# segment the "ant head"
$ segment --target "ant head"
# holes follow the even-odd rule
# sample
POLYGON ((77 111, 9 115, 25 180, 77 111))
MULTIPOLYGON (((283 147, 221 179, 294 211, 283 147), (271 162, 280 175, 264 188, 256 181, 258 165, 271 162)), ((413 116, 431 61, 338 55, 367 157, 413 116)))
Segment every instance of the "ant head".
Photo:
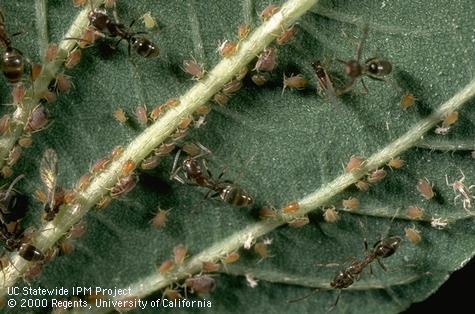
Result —
POLYGON ((358 61, 356 60, 351 60, 346 62, 345 71, 346 75, 352 78, 356 78, 362 75, 362 68, 358 61))
POLYGON ((102 30, 106 28, 108 23, 110 22, 109 16, 108 16, 106 11, 102 9, 96 9, 98 8, 95 9, 90 11, 88 15, 88 19, 89 19, 91 25, 95 27, 98 30, 102 30))
POLYGON ((376 243, 374 247, 374 251, 376 255, 376 256, 384 258, 388 257, 394 254, 395 252, 398 248, 402 240, 401 237, 397 236, 393 236, 384 239, 376 243))

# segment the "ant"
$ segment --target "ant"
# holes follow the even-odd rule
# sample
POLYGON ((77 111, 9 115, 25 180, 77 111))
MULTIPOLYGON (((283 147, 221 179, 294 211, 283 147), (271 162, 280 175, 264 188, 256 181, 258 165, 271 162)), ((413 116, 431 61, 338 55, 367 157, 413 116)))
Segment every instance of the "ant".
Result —
MULTIPOLYGON (((5 48, 6 48, 5 52, 1 56, 0 63, 0 67, 5 77, 9 83, 14 84, 20 82, 24 72, 25 66, 25 61, 23 55, 21 51, 13 47, 10 39, 6 31, 5 22, 5 18, 2 12, 0 10, 0 41, 5 48)), ((12 37, 21 34, 20 32, 11 34, 12 37)))
POLYGON ((23 174, 14 180, 6 191, 0 189, 0 237, 4 242, 4 246, 6 250, 11 252, 15 250, 18 250, 19 255, 27 261, 37 261, 43 259, 44 255, 36 247, 29 243, 26 243, 25 238, 29 238, 21 230, 19 226, 19 221, 26 215, 25 204, 18 201, 19 195, 13 191, 13 187, 19 180, 23 178, 23 174), (18 208, 18 205, 22 205, 22 208, 18 208))
POLYGON ((138 35, 142 34, 146 34, 146 32, 133 32, 127 31, 132 27, 136 20, 132 21, 127 30, 124 24, 119 22, 116 11, 113 12, 114 17, 114 21, 110 18, 105 9, 94 9, 89 12, 88 17, 91 25, 103 36, 107 36, 113 38, 120 38, 118 42, 114 45, 116 46, 123 40, 127 41, 128 45, 128 54, 133 49, 140 55, 146 58, 153 58, 159 56, 159 50, 153 42, 146 38, 138 35))
POLYGON ((362 77, 366 76, 374 80, 385 81, 385 79, 381 77, 390 74, 392 70, 392 66, 390 62, 386 60, 375 57, 368 59, 362 64, 360 63, 361 57, 361 51, 368 34, 368 26, 365 26, 364 28, 362 37, 356 49, 355 59, 347 61, 336 59, 345 65, 345 73, 350 78, 350 82, 342 89, 337 91, 337 96, 340 96, 350 91, 359 77, 361 77, 361 81, 366 93, 368 93, 368 90, 364 82, 362 77))
POLYGON ((224 202, 237 207, 245 207, 251 205, 253 202, 253 198, 243 189, 239 185, 228 180, 220 181, 225 172, 223 171, 215 180, 212 175, 212 174, 208 168, 206 160, 202 157, 211 153, 211 151, 199 143, 198 144, 203 153, 193 156, 189 156, 183 160, 182 166, 177 167, 178 162, 181 152, 181 148, 178 152, 175 158, 170 178, 183 184, 200 186, 209 189, 204 198, 212 197, 210 198, 218 197, 224 202), (179 176, 180 170, 184 175, 186 180, 179 176), (201 159, 201 166, 198 160, 201 159), (215 194, 210 195, 213 191, 215 194))

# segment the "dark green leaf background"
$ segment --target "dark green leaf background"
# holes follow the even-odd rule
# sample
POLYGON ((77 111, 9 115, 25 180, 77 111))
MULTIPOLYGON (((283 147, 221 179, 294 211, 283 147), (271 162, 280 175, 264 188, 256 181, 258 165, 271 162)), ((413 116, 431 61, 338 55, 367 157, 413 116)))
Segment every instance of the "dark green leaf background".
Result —
MULTIPOLYGON (((211 149, 210 167, 215 174, 227 167, 226 178, 236 180, 256 198, 253 209, 237 209, 215 200, 204 200, 205 190, 169 181, 172 157, 167 158, 156 171, 141 175, 141 182, 134 191, 102 211, 92 211, 86 218, 88 233, 75 243, 75 251, 69 256, 56 258, 31 285, 35 287, 87 286, 124 287, 155 272, 157 264, 169 257, 175 244, 186 243, 192 256, 212 244, 256 221, 258 208, 267 205, 279 206, 308 194, 343 172, 342 165, 353 155, 370 156, 403 133, 469 82, 473 78, 475 30, 474 1, 324 1, 299 21, 297 36, 290 45, 279 47, 278 65, 268 86, 257 88, 248 79, 244 88, 223 108, 215 107, 204 126, 190 133, 190 140, 197 140, 211 149), (378 55, 393 62, 392 85, 365 79, 370 93, 364 96, 360 83, 356 85, 355 93, 344 97, 336 104, 316 94, 311 64, 315 60, 352 58, 364 22, 370 25, 369 35, 363 50, 363 59, 378 55), (282 74, 301 73, 313 81, 307 90, 281 92, 282 74), (172 209, 167 226, 161 230, 152 229, 149 222, 158 206, 172 209), (404 89, 411 91, 419 99, 414 107, 404 112, 398 105, 404 89)), ((465 173, 467 185, 475 182, 474 162, 469 152, 449 153, 414 148, 401 157, 408 163, 403 169, 391 172, 383 182, 362 193, 352 188, 334 200, 355 196, 360 199, 362 211, 369 212, 384 209, 386 218, 343 213, 341 221, 335 224, 324 223, 320 211, 311 215, 311 223, 302 229, 281 228, 267 236, 274 240, 270 248, 272 257, 262 261, 250 251, 241 251, 242 258, 229 272, 262 274, 266 276, 255 289, 246 286, 244 276, 217 275, 217 289, 208 297, 214 306, 206 312, 325 312, 335 300, 336 291, 322 291, 301 302, 290 304, 286 301, 308 294, 311 289, 302 285, 328 285, 338 268, 321 267, 316 264, 343 263, 352 257, 361 258, 364 253, 363 239, 366 232, 370 246, 387 232, 403 236, 405 227, 417 226, 424 238, 417 247, 404 240, 399 252, 384 261, 389 270, 386 274, 374 264, 372 277, 366 270, 352 290, 344 291, 335 312, 374 313, 398 312, 432 294, 447 278, 449 273, 461 267, 474 255, 475 229, 472 219, 458 219, 443 230, 434 229, 428 224, 396 219, 390 224, 390 219, 398 208, 402 213, 409 204, 424 207, 429 216, 462 217, 465 213, 460 202, 453 204, 454 192, 445 184, 445 174, 452 181, 460 177, 460 168, 465 173), (424 201, 415 188, 417 180, 424 177, 434 183, 438 201, 424 201), (305 284, 297 280, 296 285, 282 284, 284 277, 306 278, 305 284)), ((100 45, 85 50, 80 65, 66 73, 72 77, 75 87, 68 95, 59 95, 57 103, 48 106, 54 118, 51 128, 34 135, 32 148, 26 151, 14 171, 27 175, 18 188, 30 195, 41 186, 38 174, 39 157, 46 148, 54 148, 59 156, 59 183, 71 188, 94 161, 106 155, 115 145, 126 145, 141 131, 118 124, 111 115, 120 106, 131 114, 137 105, 146 104, 149 108, 185 93, 194 83, 180 69, 183 60, 193 56, 209 69, 220 61, 215 49, 222 40, 235 38, 238 25, 245 21, 255 27, 259 25, 258 13, 267 5, 267 1, 149 1, 118 1, 118 13, 126 24, 149 11, 159 20, 160 32, 150 31, 150 37, 160 46, 162 58, 147 61, 134 54, 128 57, 126 43, 110 55, 104 54, 100 45)), ((20 0, 1 3, 9 32, 24 31, 23 35, 14 38, 14 45, 34 62, 40 62, 32 1, 20 0)), ((48 20, 50 40, 57 43, 78 13, 71 1, 48 1, 48 20)), ((443 140, 473 142, 475 114, 472 101, 460 111, 460 120, 443 140)), ((31 197, 29 221, 39 226, 41 206, 31 197)), ((0 87, 1 103, 10 102, 9 89, 3 81, 0 87)), ((334 61, 332 71, 342 71, 334 61)), ((3 106, 2 113, 11 111, 11 107, 3 106)), ((144 25, 139 21, 135 27, 139 31, 144 25)), ((17 308, 6 312, 26 312, 17 308)))

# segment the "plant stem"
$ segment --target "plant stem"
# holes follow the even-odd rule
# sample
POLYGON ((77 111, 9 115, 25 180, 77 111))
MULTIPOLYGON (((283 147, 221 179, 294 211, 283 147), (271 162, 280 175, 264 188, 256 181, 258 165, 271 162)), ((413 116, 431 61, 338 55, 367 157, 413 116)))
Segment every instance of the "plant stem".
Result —
POLYGON ((47 0, 35 0, 36 25, 37 29, 38 40, 38 44, 40 56, 44 56, 49 41, 48 38, 47 15, 47 0))
MULTIPOLYGON (((238 51, 232 57, 224 59, 202 80, 193 87, 184 95, 180 97, 180 104, 170 109, 152 125, 130 143, 119 158, 111 163, 105 171, 94 177, 85 191, 79 192, 74 203, 70 205, 62 207, 53 221, 42 226, 36 236, 32 238, 33 245, 42 252, 46 252, 105 195, 109 193, 111 188, 116 185, 121 176, 123 165, 131 160, 136 166, 159 145, 165 141, 172 132, 176 130, 182 119, 189 116, 198 108, 203 105, 227 83, 236 75, 281 33, 282 29, 286 29, 315 4, 318 0, 290 0, 274 15, 253 32, 248 38, 240 43, 238 51)), ((4 276, 0 280, 0 296, 5 294, 7 288, 13 285, 19 277, 27 271, 30 263, 17 255, 11 259, 13 264, 4 269, 4 276)), ((86 27, 87 23, 87 14, 88 10, 83 10, 71 29, 86 27)), ((239 233, 233 240, 233 246, 239 247, 243 240, 239 233)), ((60 47, 65 51, 71 45, 76 45, 72 40, 61 43, 60 47)), ((278 226, 278 222, 270 222, 265 224, 268 232, 278 226)), ((216 257, 221 255, 222 246, 218 245, 213 253, 216 257)), ((80 33, 68 33, 65 37, 79 37, 80 33)), ((194 266, 197 270, 201 266, 201 261, 197 260, 194 266)), ((249 233, 256 233, 255 226, 250 226, 249 233)), ((40 88, 35 81, 35 91, 40 88)), ((258 224, 257 228, 262 229, 262 224, 258 224)))
MULTIPOLYGON (((306 214, 329 202, 332 198, 356 182, 369 172, 383 166, 391 159, 400 155, 405 151, 412 147, 423 138, 424 134, 434 127, 448 113, 457 110, 461 107, 475 95, 475 80, 473 80, 453 97, 444 103, 432 114, 418 123, 403 135, 370 157, 362 169, 356 173, 345 173, 328 183, 324 185, 314 192, 299 200, 300 210, 292 215, 280 215, 277 219, 258 222, 251 225, 242 230, 236 232, 221 241, 216 243, 192 258, 182 266, 175 271, 164 275, 160 274, 154 274, 144 278, 130 285, 133 297, 142 298, 181 280, 201 271, 202 262, 217 262, 223 257, 230 253, 238 250, 250 238, 256 239, 270 232, 295 218, 306 214)), ((117 300, 131 299, 128 296, 114 299, 117 300)))
POLYGON ((442 151, 466 151, 475 150, 475 140, 465 142, 454 140, 437 140, 427 139, 416 144, 417 147, 426 149, 442 151))

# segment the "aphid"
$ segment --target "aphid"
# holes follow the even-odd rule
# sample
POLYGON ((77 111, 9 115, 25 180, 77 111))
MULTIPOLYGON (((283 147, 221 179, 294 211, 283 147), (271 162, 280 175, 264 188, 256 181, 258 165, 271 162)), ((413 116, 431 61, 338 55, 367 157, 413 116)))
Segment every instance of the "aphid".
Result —
POLYGON ((5 178, 11 177, 13 174, 13 170, 8 166, 4 166, 0 171, 1 175, 5 178))
POLYGON ((345 209, 354 210, 358 208, 360 204, 359 200, 358 199, 354 197, 349 197, 351 198, 345 199, 342 202, 342 204, 345 209))
POLYGON ((383 77, 391 73, 392 69, 392 66, 390 62, 386 60, 378 58, 377 57, 368 59, 362 64, 360 63, 361 57, 361 52, 363 45, 368 33, 368 27, 366 26, 363 31, 363 34, 360 43, 358 44, 354 59, 346 61, 338 59, 337 60, 345 65, 345 73, 350 79, 349 83, 341 89, 337 91, 337 96, 342 95, 350 91, 353 87, 357 79, 360 78, 366 93, 368 91, 362 77, 365 76, 375 80, 384 81, 386 80, 383 77))
POLYGON ((221 91, 226 95, 228 96, 232 96, 234 94, 242 88, 242 81, 240 80, 235 79, 226 84, 221 91))
POLYGON ((20 82, 16 84, 15 85, 12 90, 11 94, 12 96, 13 104, 17 105, 22 103, 24 97, 26 92, 25 87, 23 83, 20 82))
POLYGON ((240 258, 240 254, 236 252, 232 252, 225 256, 222 260, 223 264, 231 264, 237 262, 240 258))
POLYGON ((22 277, 26 282, 31 282, 41 274, 43 269, 44 263, 40 262, 37 262, 30 266, 27 271, 26 271, 22 277))
POLYGON ((73 190, 66 190, 66 191, 64 195, 64 202, 65 204, 69 204, 73 203, 76 198, 77 195, 75 191, 73 190))
POLYGON ((116 198, 124 194, 126 194, 133 190, 133 189, 136 185, 138 181, 138 176, 133 173, 124 177, 120 178, 116 185, 111 189, 111 196, 112 198, 116 198))
POLYGON ((447 185, 452 187, 455 193, 459 193, 455 196, 454 201, 454 205, 458 198, 462 198, 463 207, 465 211, 466 211, 470 214, 472 214, 470 210, 471 206, 471 199, 475 199, 475 196, 474 196, 470 194, 470 190, 475 187, 475 185, 470 185, 472 186, 466 187, 463 183, 464 179, 465 181, 465 176, 462 171, 460 171, 462 176, 459 180, 454 181, 451 185, 448 181, 448 177, 446 174, 446 181, 447 185))
POLYGON ((165 226, 168 219, 168 212, 171 210, 163 210, 159 208, 159 210, 151 221, 152 226, 157 229, 159 229, 165 226))
MULTIPOLYGON (((352 285, 366 267, 375 260, 377 260, 384 271, 387 268, 380 262, 379 258, 386 258, 394 254, 399 247, 402 240, 399 236, 393 236, 381 240, 376 243, 372 249, 368 251, 366 255, 361 261, 355 260, 347 267, 336 274, 330 284, 331 287, 335 289, 339 289, 338 295, 332 307, 327 312, 331 311, 337 304, 341 293, 341 289, 347 288, 352 285)), ((365 242, 365 247, 367 248, 366 240, 365 242)))
POLYGON ((182 147, 182 151, 184 152, 190 156, 197 156, 202 152, 201 147, 194 143, 185 143, 182 147))
POLYGON ((91 173, 95 174, 101 172, 106 169, 109 164, 111 160, 107 157, 106 158, 102 158, 96 161, 93 165, 90 170, 91 173))
POLYGON ((142 17, 144 24, 145 28, 150 29, 152 29, 156 27, 157 25, 157 23, 155 19, 151 14, 150 10, 149 12, 145 13, 142 17))
POLYGON ((2 135, 8 132, 9 132, 10 128, 10 115, 8 114, 4 114, 0 119, 0 135, 2 135))
POLYGON ((237 52, 239 44, 238 43, 227 40, 226 40, 219 46, 218 51, 221 57, 225 58, 229 58, 235 54, 237 52))
POLYGON ((419 231, 413 227, 411 228, 405 228, 405 235, 406 237, 412 244, 417 245, 421 240, 422 239, 419 231))
POLYGON ((268 47, 264 49, 264 50, 258 57, 258 59, 255 66, 253 70, 257 71, 258 72, 272 72, 275 67, 277 64, 277 49, 273 47, 268 47))
POLYGON ((240 24, 238 28, 238 36, 240 41, 246 39, 249 34, 251 30, 251 29, 250 25, 246 24, 240 24))
POLYGON ((72 1, 74 6, 77 7, 79 7, 85 5, 87 2, 87 0, 74 0, 72 1))
POLYGON ((285 214, 292 214, 296 213, 299 209, 300 207, 298 203, 299 202, 291 202, 283 208, 282 207, 282 212, 285 214))
POLYGON ((280 8, 279 6, 274 4, 270 4, 260 13, 260 17, 262 21, 266 21, 272 17, 272 16, 280 10, 280 8))
POLYGON ((175 148, 176 144, 172 142, 170 143, 165 143, 159 146, 158 149, 155 150, 155 155, 160 156, 165 156, 172 152, 175 148))
POLYGON ((324 93, 330 97, 331 98, 335 98, 336 96, 336 92, 332 82, 327 72, 321 62, 317 60, 312 65, 314 69, 315 76, 317 80, 317 91, 320 93, 324 93))
POLYGON ((135 109, 135 116, 137 120, 142 127, 147 125, 148 121, 147 112, 147 110, 145 106, 137 106, 135 109))
POLYGON ((422 219, 424 214, 424 210, 421 208, 415 206, 411 206, 407 208, 406 212, 406 216, 409 218, 413 220, 418 220, 422 219))
POLYGON ((304 89, 308 83, 308 79, 307 81, 302 75, 298 75, 287 77, 286 77, 284 73, 283 78, 283 85, 282 94, 283 94, 286 88, 300 90, 304 89))
POLYGON ((51 103, 55 102, 57 98, 55 93, 49 90, 46 90, 42 95, 42 99, 46 100, 48 102, 46 103, 51 103))
POLYGON ((68 56, 64 64, 65 68, 70 69, 74 68, 79 62, 81 58, 82 53, 80 49, 76 49, 74 50, 68 54, 68 56))
POLYGON ((221 267, 221 265, 217 263, 209 262, 203 262, 202 265, 202 272, 209 273, 213 272, 217 272, 221 267))
POLYGON ((104 6, 107 8, 111 8, 115 7, 116 3, 116 0, 105 0, 104 2, 104 6))
POLYGON ((229 96, 226 95, 220 92, 219 92, 213 96, 213 101, 219 105, 221 106, 225 106, 229 100, 230 99, 229 96))
POLYGON ((333 223, 337 222, 340 218, 339 214, 336 210, 334 206, 331 207, 322 209, 324 210, 323 216, 325 221, 329 223, 333 223))
POLYGON ((162 300, 164 296, 166 299, 171 300, 176 300, 182 298, 181 294, 176 290, 174 289, 166 288, 163 293, 162 300))
POLYGON ((173 251, 175 264, 179 266, 179 265, 183 264, 184 261, 187 255, 187 248, 182 244, 178 244, 178 245, 174 247, 173 251))
POLYGON ((36 80, 39 76, 42 70, 42 65, 40 64, 33 64, 33 65, 31 69, 31 80, 32 82, 36 81, 36 80))
POLYGON ((204 71, 203 65, 196 63, 198 62, 194 59, 190 60, 184 60, 183 63, 183 71, 188 74, 192 76, 194 79, 199 80, 203 78, 205 74, 205 69, 204 71))
POLYGON ((166 260, 159 266, 158 271, 162 274, 167 273, 171 271, 174 267, 175 266, 172 260, 166 260))
POLYGON ((111 159, 114 160, 118 159, 122 154, 124 150, 124 149, 121 145, 114 147, 114 148, 111 153, 111 159))
POLYGON ((400 102, 400 107, 405 110, 406 109, 413 106, 416 100, 416 99, 413 94, 409 93, 406 93, 402 98, 400 102))
POLYGON ((266 84, 269 79, 269 77, 268 73, 256 73, 251 76, 251 80, 253 81, 255 85, 260 86, 262 86, 266 84))
POLYGON ((272 218, 272 219, 277 217, 277 213, 276 213, 275 209, 270 208, 266 207, 264 207, 259 210, 259 216, 261 219, 272 218))
POLYGON ((95 206, 99 209, 104 209, 108 207, 112 201, 112 198, 110 196, 106 195, 107 196, 103 196, 95 206))
POLYGON ((442 123, 442 128, 448 128, 452 125, 458 121, 459 114, 456 110, 445 115, 443 120, 442 123))
POLYGON ((87 26, 78 43, 79 48, 83 49, 88 47, 94 44, 96 40, 100 37, 97 31, 92 27, 87 26))
POLYGON ((247 66, 243 66, 235 76, 235 79, 238 80, 243 80, 246 76, 248 72, 248 70, 247 66))
POLYGON ((68 240, 64 240, 58 245, 60 246, 60 250, 63 255, 70 255, 74 250, 74 245, 72 241, 68 240))
POLYGON ((164 112, 164 110, 166 107, 162 104, 163 105, 158 105, 151 111, 149 116, 152 121, 156 121, 160 115, 164 112))
POLYGON ((140 165, 140 168, 143 170, 151 170, 157 168, 160 163, 161 158, 160 157, 155 155, 151 155, 143 160, 140 165))
POLYGON ((179 129, 187 129, 190 125, 192 123, 193 119, 191 116, 186 117, 182 118, 178 126, 179 129))
POLYGON ((127 176, 134 170, 135 166, 135 165, 134 161, 129 159, 129 160, 126 161, 122 167, 121 171, 123 176, 127 176))
POLYGON ((276 40, 277 44, 280 45, 284 45, 291 41, 294 37, 296 33, 297 29, 296 29, 295 25, 293 25, 286 30, 282 32, 282 33, 276 40))
POLYGON ((207 115, 211 110, 210 106, 205 105, 201 105, 203 106, 198 107, 198 109, 194 112, 198 115, 207 115))
POLYGON ((25 128, 26 131, 29 132, 36 131, 41 129, 45 127, 48 122, 49 113, 47 109, 43 106, 39 106, 35 108, 31 114, 30 119, 27 124, 25 128))
POLYGON ((114 111, 113 115, 116 120, 121 124, 125 124, 126 123, 128 119, 123 109, 121 108, 120 108, 115 111, 114 111))
POLYGON ((0 67, 5 77, 10 84, 15 84, 21 81, 24 71, 25 65, 25 61, 23 55, 21 51, 17 49, 12 47, 11 41, 7 34, 5 24, 4 14, 0 11, 0 42, 6 49, 2 54, 0 60, 0 67))
POLYGON ((309 218, 306 216, 302 216, 304 217, 298 217, 289 222, 288 225, 293 228, 300 228, 306 225, 310 222, 309 218))
POLYGON ((21 146, 17 145, 15 145, 9 153, 8 159, 7 162, 8 166, 13 167, 11 166, 15 165, 21 156, 22 152, 22 150, 21 146))
POLYGON ((387 175, 386 171, 383 169, 377 169, 370 173, 370 174, 367 179, 368 182, 372 184, 377 183, 383 180, 387 175))
POLYGON ((56 57, 58 53, 59 49, 58 45, 54 43, 49 43, 45 53, 45 58, 46 62, 52 62, 56 57))
POLYGON ((405 163, 406 162, 399 157, 392 159, 386 165, 392 169, 399 169, 403 167, 405 163))
POLYGON ((255 279, 251 274, 247 273, 248 274, 245 274, 246 281, 248 286, 252 288, 255 288, 258 284, 258 280, 255 279))
POLYGON ((85 173, 87 174, 82 175, 79 180, 77 185, 77 189, 80 190, 84 190, 88 187, 91 180, 92 175, 89 173, 85 173))
POLYGON ((358 156, 352 155, 350 158, 350 159, 345 168, 345 171, 349 173, 357 171, 360 171, 362 166, 364 165, 365 161, 364 159, 358 156))
POLYGON ((72 84, 71 77, 61 73, 56 76, 55 85, 55 87, 58 92, 65 93, 69 93, 70 89, 71 91, 72 84))
POLYGON ((421 196, 425 198, 427 200, 429 200, 433 198, 435 194, 433 191, 432 184, 426 179, 419 179, 416 187, 419 192, 420 192, 421 196))
POLYGON ((83 222, 79 222, 72 226, 70 230, 69 231, 69 235, 72 239, 76 239, 80 238, 86 233, 87 229, 87 225, 83 222))
MULTIPOLYGON (((31 137, 25 136, 27 137, 23 137, 19 139, 18 143, 21 147, 26 148, 31 147, 32 143, 32 141, 31 137)), ((1 135, 1 131, 0 133, 1 135)))
POLYGON ((207 294, 211 292, 215 289, 216 285, 215 281, 212 277, 205 275, 199 275, 191 278, 187 278, 184 283, 186 287, 191 289, 193 293, 202 294, 207 294))
POLYGON ((254 250, 257 255, 259 255, 261 259, 264 259, 268 257, 269 256, 268 247, 267 249, 268 245, 266 243, 262 242, 259 242, 254 245, 254 250))

